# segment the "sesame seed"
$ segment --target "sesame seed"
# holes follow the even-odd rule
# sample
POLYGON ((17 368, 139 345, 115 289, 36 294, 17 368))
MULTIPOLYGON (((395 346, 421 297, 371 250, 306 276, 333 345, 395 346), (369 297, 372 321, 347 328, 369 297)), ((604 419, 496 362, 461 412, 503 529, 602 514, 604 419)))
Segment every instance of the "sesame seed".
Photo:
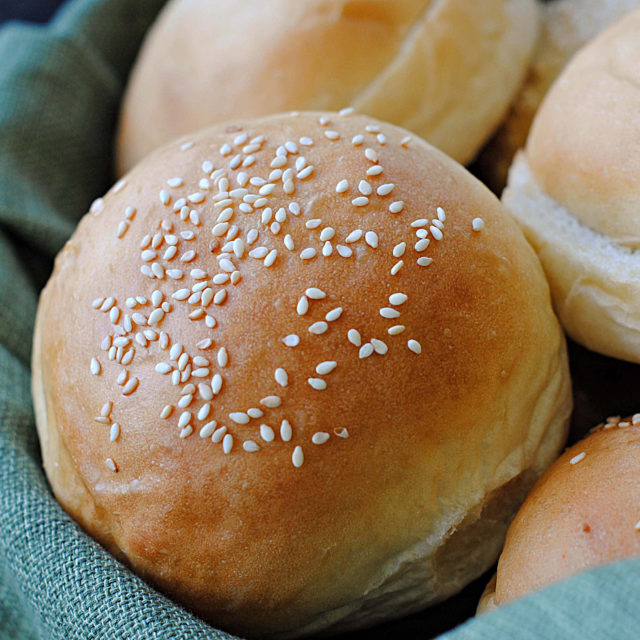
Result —
MULTIPOLYGON (((93 300, 92 305, 93 308, 96 309, 100 308, 102 304, 103 304, 105 299, 103 298, 97 298, 93 300)), ((127 299, 130 300, 132 299, 127 299)), ((135 300, 134 303, 135 305, 135 300)))
POLYGON ((129 225, 127 221, 121 221, 118 226, 117 231, 117 236, 118 238, 122 238, 125 234, 129 227, 129 225))
POLYGON ((99 416, 94 418, 94 421, 100 424, 104 424, 106 425, 110 423, 110 419, 108 417, 100 416, 99 416))
POLYGON ((360 193, 366 196, 370 195, 372 192, 372 188, 370 184, 365 180, 360 180, 358 187, 358 189, 360 193))
POLYGON ((360 146, 364 141, 364 136, 360 134, 358 134, 352 138, 352 144, 355 146, 360 146))
POLYGON ((111 336, 107 336, 102 340, 101 344, 101 348, 103 351, 107 351, 110 349, 111 345, 111 336))
POLYGON ((329 124, 331 122, 329 118, 325 116, 321 116, 318 120, 318 122, 321 126, 325 126, 329 124))
POLYGON ((183 439, 189 436, 193 433, 193 427, 190 425, 188 425, 182 429, 179 435, 180 438, 183 439))
POLYGON ((318 375, 325 375, 331 372, 335 369, 337 365, 337 361, 324 361, 317 365, 315 370, 318 375))
POLYGON ((366 343, 360 348, 359 353, 359 358, 362 359, 366 358, 373 354, 374 350, 374 346, 370 343, 366 343))
POLYGON ((320 445, 325 443, 329 440, 330 436, 329 433, 325 432, 316 432, 312 437, 312 442, 317 445, 320 445))
POLYGON ((191 412, 187 411, 184 411, 180 416, 178 423, 178 427, 182 429, 186 426, 191 422, 192 416, 191 412))
POLYGON ((331 255, 333 251, 333 248, 331 242, 327 241, 328 242, 325 242, 323 246, 322 251, 323 256, 327 257, 331 255))
POLYGON ((171 199, 171 197, 168 191, 164 189, 162 189, 159 193, 159 198, 160 202, 164 205, 168 205, 171 199))
POLYGON ((211 384, 212 391, 214 395, 217 395, 220 391, 222 387, 223 381, 223 380, 220 374, 215 374, 212 379, 211 384))
POLYGON ((107 417, 109 416, 111 412, 113 407, 113 403, 111 401, 107 401, 102 407, 100 412, 102 417, 107 417))
POLYGON ((287 249, 291 251, 295 250, 294 249, 294 242, 292 237, 290 234, 286 234, 284 238, 284 244, 287 249))
POLYGON ((305 227, 308 229, 314 229, 321 225, 322 221, 321 219, 310 219, 305 223, 305 227))
POLYGON ((264 259, 269 252, 268 248, 263 246, 259 246, 261 247, 257 247, 249 252, 249 256, 256 259, 264 259))
POLYGON ((291 141, 287 141, 284 146, 285 146, 285 148, 289 153, 294 154, 298 153, 298 148, 295 142, 291 141))
POLYGON ((290 424, 287 419, 283 419, 281 423, 280 432, 281 437, 283 441, 287 442, 291 440, 292 436, 292 429, 290 424))
POLYGON ((276 249, 274 249, 269 252, 267 256, 265 257, 264 262, 265 267, 270 267, 274 264, 277 257, 278 253, 276 249))
POLYGON ((375 176, 379 175, 384 172, 383 171, 383 167, 380 165, 376 165, 369 167, 366 172, 367 176, 375 176))
POLYGON ((295 448, 292 455, 292 463, 294 467, 298 468, 302 466, 304 462, 304 456, 302 448, 298 444, 295 448))
POLYGON ((419 342, 415 340, 411 339, 410 339, 407 344, 408 348, 413 352, 417 354, 421 353, 422 348, 419 342))
POLYGON ((408 136, 410 135, 406 136, 401 140, 400 145, 406 148, 408 146, 412 139, 412 136, 408 136))
POLYGON ((632 416, 632 425, 636 425, 640 424, 640 413, 637 413, 632 416))
POLYGON ((106 466, 112 471, 114 472, 118 472, 118 468, 116 463, 115 462, 112 458, 107 458, 105 461, 106 466))
POLYGON ((165 312, 161 308, 157 308, 152 311, 148 319, 149 327, 159 323, 163 319, 165 312))
POLYGON ((357 197, 352 200, 352 204, 357 207, 362 207, 368 205, 369 201, 368 197, 362 196, 358 196, 360 197, 357 197))
POLYGON ((433 261, 433 259, 428 257, 421 257, 417 259, 417 264, 420 266, 426 266, 430 265, 433 261))
POLYGON ((442 207, 438 206, 436 210, 438 219, 443 223, 446 219, 446 215, 444 210, 442 207))
POLYGON ((349 182, 345 179, 341 179, 337 184, 335 189, 337 194, 338 193, 342 193, 346 192, 349 188, 349 182))
POLYGON ((352 256, 353 252, 351 248, 347 246, 343 245, 337 245, 336 248, 338 252, 341 257, 348 258, 352 256))
POLYGON ((299 143, 303 146, 312 146, 313 144, 313 140, 308 137, 304 136, 299 139, 299 143))
POLYGON ((303 260, 308 260, 313 259, 316 255, 316 250, 313 248, 309 247, 304 249, 303 249, 301 253, 300 254, 300 258, 303 260))
POLYGON ((391 335, 398 335, 403 332, 406 328, 404 325, 394 325, 388 329, 388 334, 391 335))
POLYGON ((318 390, 325 390, 327 386, 327 384, 325 380, 318 378, 309 378, 308 383, 313 389, 318 390))
POLYGON ((93 201, 91 205, 89 211, 94 214, 98 214, 101 213, 104 207, 104 202, 102 198, 98 198, 93 201))
POLYGON ((320 335, 324 333, 328 330, 328 324, 323 321, 319 321, 312 324, 309 328, 309 333, 316 335, 320 335))
POLYGON ((248 135, 247 134, 243 132, 235 136, 233 142, 234 146, 240 146, 245 144, 248 139, 248 135))
POLYGON ((122 393, 123 395, 127 396, 133 393, 137 388, 139 383, 138 379, 134 377, 129 380, 124 386, 122 393))
POLYGON ((304 169, 298 173, 297 172, 297 177, 298 179, 303 180, 309 177, 313 171, 314 170, 314 166, 313 165, 309 165, 304 169))
POLYGON ((402 293, 394 293, 389 296, 389 303, 395 306, 402 305, 407 299, 407 295, 402 293))
POLYGON ((323 299, 327 296, 325 292, 318 288, 311 287, 311 288, 306 289, 305 294, 308 298, 315 300, 323 299))
POLYGON ((362 237, 363 235, 363 231, 359 229, 357 229, 348 234, 348 235, 345 239, 346 244, 347 243, 351 243, 359 241, 362 237))
POLYGON ((223 368, 227 366, 228 362, 228 355, 227 351, 225 347, 221 347, 218 351, 217 356, 217 361, 219 366, 223 368))
POLYGON ((403 256, 405 252, 406 248, 406 242, 401 242, 394 246, 393 251, 393 255, 395 258, 399 258, 403 256))
POLYGON ((350 342, 357 347, 360 347, 361 343, 361 337, 359 332, 355 329, 350 329, 347 334, 347 337, 349 341, 350 342))
POLYGON ((228 455, 231 451, 233 447, 233 436, 230 434, 225 434, 222 442, 223 448, 223 452, 228 455))
POLYGON ((389 206, 389 211, 394 214, 400 213, 403 210, 404 206, 404 202, 402 201, 394 201, 396 202, 392 202, 389 206))
POLYGON ((168 364, 163 362, 159 362, 155 367, 155 371, 162 374, 167 374, 171 372, 172 371, 172 367, 168 364))
POLYGON ((376 191, 379 196, 385 196, 391 193, 395 186, 393 183, 385 183, 387 184, 380 185, 377 189, 376 191))
POLYGON ((295 347, 299 344, 300 340, 299 336, 295 334, 290 334, 282 339, 282 343, 283 342, 285 346, 291 347, 295 347))
POLYGON ((439 241, 443 239, 443 234, 441 230, 437 227, 433 225, 429 227, 429 230, 434 239, 439 241))
POLYGON ((109 297, 104 300, 104 301, 100 308, 101 311, 106 313, 107 312, 112 308, 115 303, 115 299, 113 297, 109 297))
POLYGON ((200 430, 199 434, 201 438, 207 438, 211 436, 214 432, 218 423, 214 419, 212 421, 204 425, 200 430))
POLYGON ((391 275, 396 275, 402 267, 404 264, 403 260, 399 260, 391 269, 390 271, 391 275))
POLYGON ((194 250, 190 250, 186 252, 181 256, 181 261, 185 263, 186 263, 190 262, 194 260, 196 256, 196 252, 194 250))
POLYGON ((90 370, 92 375, 99 375, 101 371, 101 366, 99 361, 98 361, 95 357, 91 359, 90 368, 90 370))
POLYGON ((117 441, 120 435, 120 425, 117 423, 113 423, 110 429, 110 442, 113 442, 117 441))
POLYGON ((385 135, 381 133, 379 133, 376 137, 379 144, 381 145, 385 145, 387 141, 387 139, 385 135))
POLYGON ((325 319, 329 322, 331 322, 337 320, 341 316, 343 311, 342 307, 336 307, 328 312, 325 317, 325 319))
POLYGON ((472 227, 474 231, 478 232, 484 229, 485 224, 483 219, 481 218, 474 218, 472 222, 472 227))
POLYGON ((378 155, 374 149, 370 148, 366 148, 364 154, 366 158, 370 161, 374 163, 378 163, 378 155))
POLYGON ((325 137, 330 140, 334 141, 340 139, 340 135, 339 132, 332 130, 325 130, 324 133, 325 137))
MULTIPOLYGON (((215 430, 211 437, 212 442, 216 443, 220 443, 223 439, 223 438, 227 431, 227 427, 223 425, 215 430)), ((216 421, 211 421, 214 422, 216 421)), ((213 423, 208 423, 211 424, 213 423)))
POLYGON ((438 219, 436 218, 431 221, 434 226, 441 230, 444 230, 444 223, 438 219))
POLYGON ((320 240, 324 242, 330 240, 334 237, 335 234, 335 230, 331 227, 325 227, 322 231, 320 235, 320 240))
POLYGON ((570 462, 571 465, 574 465, 580 462, 586 457, 586 452, 582 452, 571 458, 569 462, 570 462))
POLYGON ((388 349, 387 345, 382 341, 378 339, 372 338, 371 343, 373 347, 375 352, 381 355, 387 354, 388 349))
POLYGON ((307 313, 309 306, 308 300, 306 296, 302 296, 299 300, 297 304, 296 310, 299 316, 300 315, 304 315, 307 313))
POLYGON ((367 231, 365 234, 365 242, 370 246, 373 248, 377 248, 379 240, 378 236, 375 232, 371 231, 367 231))
POLYGON ((242 412, 233 412, 229 414, 229 418, 234 422, 238 424, 244 425, 249 423, 250 417, 246 413, 242 412))
POLYGON ((219 265, 222 270, 227 272, 228 273, 235 271, 235 267, 233 263, 228 258, 224 258, 219 261, 219 265))
POLYGON ((171 269, 166 271, 167 274, 170 278, 178 280, 182 278, 184 274, 181 270, 177 269, 171 269))
POLYGON ((415 250, 418 252, 424 251, 429 246, 430 242, 431 241, 427 238, 423 238, 425 239, 420 239, 414 246, 415 250))
POLYGON ((354 107, 348 107, 341 109, 339 112, 339 116, 344 117, 351 115, 352 115, 355 111, 354 107))
POLYGON ((271 395, 264 398, 260 400, 260 404, 261 404, 269 408, 276 408, 280 406, 282 401, 280 397, 275 395, 271 395))
POLYGON ((129 206, 127 206, 124 213, 126 219, 130 221, 134 219, 137 210, 133 207, 129 206))
POLYGON ((288 385, 288 375, 285 369, 281 368, 276 368, 274 375, 276 381, 280 386, 285 387, 288 385))

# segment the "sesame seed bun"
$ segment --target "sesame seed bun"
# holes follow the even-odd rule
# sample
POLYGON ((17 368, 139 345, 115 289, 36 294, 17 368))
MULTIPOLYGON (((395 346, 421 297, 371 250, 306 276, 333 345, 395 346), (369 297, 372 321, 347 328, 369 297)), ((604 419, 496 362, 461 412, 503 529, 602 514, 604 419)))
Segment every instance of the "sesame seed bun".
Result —
POLYGON ((504 548, 499 561, 496 576, 487 587, 478 610, 486 612, 548 585, 590 568, 640 554, 640 487, 637 470, 640 463, 640 413, 624 420, 613 416, 593 433, 567 450, 542 477, 528 495, 508 531, 504 548))
POLYGON ((496 193, 500 193, 506 184, 509 169, 517 151, 524 147, 531 124, 544 97, 573 54, 604 29, 628 12, 639 6, 638 0, 557 0, 540 4, 541 27, 534 57, 525 82, 509 111, 508 115, 495 135, 480 153, 474 166, 474 172, 496 193))
POLYGON ((58 499, 89 533, 155 585, 220 627, 245 635, 298 635, 370 625, 443 599, 483 572, 497 558, 506 526, 525 492, 563 446, 571 403, 564 339, 551 309, 548 288, 534 253, 495 197, 455 162, 406 131, 364 116, 310 113, 223 124, 154 152, 94 205, 60 255, 40 302, 34 351, 34 396, 46 470, 58 499))
POLYGON ((640 363, 640 257, 635 250, 640 246, 640 190, 637 177, 640 173, 640 71, 636 63, 640 56, 640 10, 636 10, 605 31, 577 54, 547 96, 534 122, 525 152, 514 164, 503 200, 524 228, 525 233, 538 252, 550 283, 555 308, 568 334, 587 348, 615 357, 640 363))
POLYGON ((257 0, 174 0, 168 3, 147 37, 134 68, 123 104, 117 144, 118 168, 123 173, 156 147, 198 128, 239 117, 254 117, 296 109, 339 109, 351 104, 360 112, 403 126, 425 138, 462 163, 470 160, 499 124, 523 79, 534 48, 538 30, 538 9, 534 0, 438 0, 305 0, 273 0, 267 3, 257 0))

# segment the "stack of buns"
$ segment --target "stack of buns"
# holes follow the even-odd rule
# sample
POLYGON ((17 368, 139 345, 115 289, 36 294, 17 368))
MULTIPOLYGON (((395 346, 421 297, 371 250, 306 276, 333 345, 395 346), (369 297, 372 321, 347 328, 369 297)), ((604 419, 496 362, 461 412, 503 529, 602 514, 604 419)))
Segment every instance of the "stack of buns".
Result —
POLYGON ((146 579, 217 626, 243 635, 290 637, 362 627, 411 612, 455 593, 496 561, 508 523, 532 483, 554 459, 565 442, 571 399, 565 345, 537 257, 498 200, 456 162, 404 130, 345 110, 232 121, 174 142, 150 155, 94 205, 60 255, 41 298, 33 356, 34 396, 45 467, 56 497, 83 528, 146 579))
POLYGON ((550 91, 537 114, 524 153, 520 154, 513 166, 503 201, 522 226, 528 239, 537 251, 549 280, 555 308, 566 331, 573 339, 594 351, 634 362, 640 362, 640 258, 636 250, 640 245, 640 182, 640 68, 637 63, 640 58, 640 10, 636 10, 599 35, 576 55, 550 91))

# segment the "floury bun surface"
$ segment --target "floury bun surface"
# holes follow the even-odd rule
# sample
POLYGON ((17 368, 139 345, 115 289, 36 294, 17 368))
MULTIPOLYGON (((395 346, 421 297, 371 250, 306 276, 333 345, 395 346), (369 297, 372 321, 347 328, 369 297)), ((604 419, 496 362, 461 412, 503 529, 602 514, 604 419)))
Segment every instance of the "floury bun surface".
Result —
POLYGON ((496 560, 507 524, 527 489, 556 456, 564 441, 571 402, 564 339, 551 309, 548 289, 537 260, 515 223, 488 190, 448 157, 395 126, 345 112, 282 115, 221 125, 176 142, 154 153, 95 203, 57 259, 54 273, 42 295, 34 347, 34 394, 45 467, 58 500, 86 530, 142 576, 219 627, 249 636, 293 636, 365 626, 413 611, 453 594, 496 560))
POLYGON ((470 161, 504 116, 525 75, 538 35, 538 7, 533 0, 322 0, 174 0, 168 3, 148 34, 131 75, 122 109, 117 143, 118 169, 123 173, 157 147, 193 130, 232 119, 263 116, 295 109, 339 109, 350 104, 359 111, 412 130, 462 163, 470 161))
POLYGON ((640 9, 636 9, 600 34, 575 56, 549 92, 534 122, 525 150, 514 163, 503 201, 516 217, 539 255, 549 281, 555 308, 565 329, 572 338, 594 351, 634 362, 640 362, 640 218, 640 65, 640 9))

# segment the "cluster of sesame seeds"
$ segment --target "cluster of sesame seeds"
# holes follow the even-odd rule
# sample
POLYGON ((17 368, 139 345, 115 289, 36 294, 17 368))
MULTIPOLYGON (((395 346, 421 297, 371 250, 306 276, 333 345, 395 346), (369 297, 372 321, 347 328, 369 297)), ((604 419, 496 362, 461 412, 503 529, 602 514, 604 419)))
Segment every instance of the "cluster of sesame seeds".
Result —
MULTIPOLYGON (((444 241, 446 214, 441 206, 427 217, 406 220, 405 229, 414 235, 388 246, 390 239, 367 223, 366 213, 376 209, 403 222, 409 212, 400 189, 384 169, 385 149, 391 143, 379 125, 368 124, 360 134, 346 137, 328 115, 317 119, 318 130, 269 148, 263 135, 252 136, 239 129, 217 149, 208 148, 198 161, 202 174, 193 185, 178 174, 168 176, 158 187, 158 206, 165 215, 139 242, 140 272, 148 279, 150 291, 127 298, 123 305, 112 296, 94 299, 93 308, 106 314, 112 327, 100 345, 108 360, 93 356, 89 365, 92 376, 103 375, 107 361, 121 368, 115 381, 124 397, 133 395, 142 383, 130 370, 137 353, 146 354, 153 348, 154 371, 179 391, 179 398, 163 407, 159 419, 176 422, 179 438, 185 439, 196 433, 220 447, 225 455, 240 450, 256 454, 269 442, 291 443, 294 468, 304 464, 303 442, 288 420, 269 413, 288 406, 287 394, 295 381, 284 366, 273 366, 273 389, 256 398, 255 407, 239 407, 222 415, 215 406, 227 385, 225 371, 231 364, 230 349, 219 343, 217 309, 229 304, 251 265, 263 266, 277 274, 283 254, 307 264, 322 259, 358 259, 367 252, 389 252, 394 259, 389 274, 397 277, 413 255, 416 266, 428 267, 434 260, 425 254, 431 243, 444 241), (345 229, 335 228, 318 217, 311 217, 309 202, 299 196, 301 183, 320 178, 324 172, 315 152, 319 144, 350 146, 361 159, 362 175, 342 177, 334 186, 335 196, 350 204, 358 222, 345 229), (202 330, 202 336, 191 350, 162 329, 170 314, 184 314, 202 330), (296 247, 293 229, 305 228, 307 240, 296 247), (200 255, 202 244, 194 242, 207 233, 210 253, 200 255)), ((335 330, 332 324, 357 321, 357 315, 328 292, 331 286, 311 282, 298 297, 292 319, 306 320, 306 328, 297 326, 278 340, 283 347, 294 349, 304 340, 323 340, 334 334, 357 348, 310 365, 304 381, 314 392, 327 390, 341 357, 359 362, 387 355, 396 336, 411 331, 410 322, 402 320, 402 310, 410 298, 401 291, 395 291, 378 307, 388 336, 363 336, 363 329, 335 330)), ((329 426, 310 435, 313 445, 323 445, 333 437, 348 438, 348 428, 329 426)), ((137 208, 128 204, 116 236, 123 239, 133 226, 137 208)), ((423 346, 411 336, 403 342, 413 354, 420 354, 423 346)), ((179 147, 194 154, 201 153, 191 140, 179 147)), ((112 188, 114 194, 125 190, 126 180, 112 188)), ((114 430, 113 443, 122 438, 119 424, 114 430)), ((95 214, 103 209, 101 199, 91 207, 95 214)), ((411 136, 402 139, 399 147, 408 148, 411 136)), ((338 120, 351 114, 349 109, 338 113, 338 120)))

